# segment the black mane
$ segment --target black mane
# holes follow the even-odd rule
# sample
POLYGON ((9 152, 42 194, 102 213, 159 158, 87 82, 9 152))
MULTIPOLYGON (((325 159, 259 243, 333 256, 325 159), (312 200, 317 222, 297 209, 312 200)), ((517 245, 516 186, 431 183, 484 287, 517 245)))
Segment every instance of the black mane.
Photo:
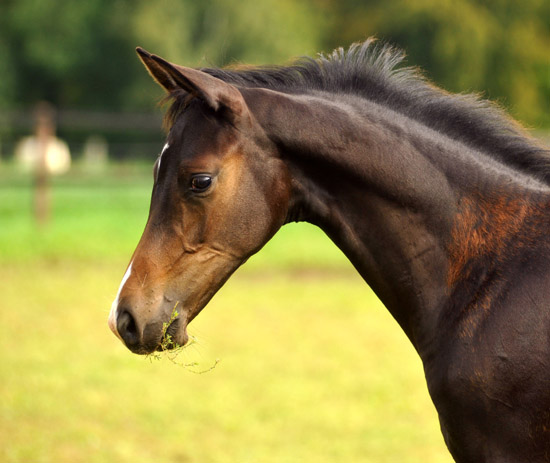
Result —
MULTIPOLYGON (((346 51, 340 47, 328 56, 320 55, 318 59, 303 58, 288 66, 277 66, 234 69, 200 69, 205 72, 222 80, 240 87, 264 88, 292 94, 302 94, 314 91, 356 95, 376 102, 479 150, 490 154, 501 161, 550 184, 550 151, 542 147, 525 133, 521 126, 508 116, 498 106, 475 95, 464 94, 452 95, 430 84, 416 68, 403 67, 404 53, 386 44, 379 44, 373 38, 362 43, 354 44, 346 51)), ((189 96, 183 92, 171 96, 174 101, 166 116, 167 125, 171 125, 181 110, 188 104, 189 96)))

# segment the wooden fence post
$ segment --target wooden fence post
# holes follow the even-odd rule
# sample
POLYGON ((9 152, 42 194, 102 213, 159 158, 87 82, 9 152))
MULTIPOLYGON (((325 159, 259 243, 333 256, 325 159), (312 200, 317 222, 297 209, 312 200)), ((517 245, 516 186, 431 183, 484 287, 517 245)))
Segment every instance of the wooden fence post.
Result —
POLYGON ((51 211, 51 200, 47 159, 47 154, 48 146, 51 140, 55 135, 55 109, 50 103, 42 102, 37 104, 34 115, 35 117, 35 135, 37 151, 37 157, 34 172, 34 214, 35 220, 38 226, 44 226, 49 222, 51 211))

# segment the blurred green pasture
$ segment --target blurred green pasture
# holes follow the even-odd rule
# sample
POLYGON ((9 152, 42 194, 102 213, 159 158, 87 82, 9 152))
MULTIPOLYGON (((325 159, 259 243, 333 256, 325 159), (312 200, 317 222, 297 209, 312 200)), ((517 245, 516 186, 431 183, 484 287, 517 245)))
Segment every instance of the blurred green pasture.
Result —
POLYGON ((420 361, 401 330, 347 261, 319 230, 307 225, 288 225, 256 256, 234 275, 189 329, 199 342, 182 352, 174 364, 169 359, 157 360, 132 355, 109 331, 106 323, 109 307, 146 220, 152 181, 151 166, 115 165, 102 175, 92 175, 77 167, 70 176, 53 181, 54 220, 45 230, 36 230, 32 223, 30 179, 8 166, 0 164, 0 278, 3 296, 0 300, 0 462, 133 462, 261 463, 308 462, 451 462, 439 431, 436 414, 427 393, 420 361), (191 370, 207 370, 218 358, 221 362, 209 373, 195 375, 191 370), (196 368, 180 365, 197 362, 196 368))

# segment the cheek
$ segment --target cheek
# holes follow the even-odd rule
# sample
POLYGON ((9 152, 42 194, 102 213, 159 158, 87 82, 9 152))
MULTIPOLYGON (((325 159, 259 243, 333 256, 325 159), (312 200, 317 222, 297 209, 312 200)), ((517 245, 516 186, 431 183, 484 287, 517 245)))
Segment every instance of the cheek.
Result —
POLYGON ((259 245, 269 227, 271 215, 266 200, 256 192, 253 196, 251 191, 250 195, 239 194, 224 198, 224 201, 219 203, 219 208, 209 214, 208 229, 211 233, 212 240, 239 254, 247 254, 259 245))
POLYGON ((210 227, 210 213, 205 211, 203 207, 198 207, 188 206, 183 208, 180 231, 178 235, 184 248, 194 248, 205 241, 210 227))
POLYGON ((230 185, 232 188, 219 188, 220 198, 209 216, 209 229, 215 231, 213 238, 218 244, 240 255, 248 255, 258 250, 276 231, 282 224, 284 217, 280 219, 281 211, 279 196, 272 188, 267 188, 253 177, 243 174, 239 177, 242 182, 230 185))

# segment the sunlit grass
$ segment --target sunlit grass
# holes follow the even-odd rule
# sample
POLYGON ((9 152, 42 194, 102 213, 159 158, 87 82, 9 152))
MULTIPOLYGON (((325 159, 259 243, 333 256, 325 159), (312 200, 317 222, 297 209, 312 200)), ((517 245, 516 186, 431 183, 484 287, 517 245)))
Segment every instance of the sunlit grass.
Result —
MULTIPOLYGON (((436 414, 427 392, 420 361, 399 327, 335 247, 314 227, 287 226, 268 246, 238 271, 188 329, 198 342, 181 352, 178 361, 205 370, 220 359, 215 369, 199 376, 167 359, 156 361, 131 354, 111 333, 106 324, 109 308, 146 218, 149 193, 148 176, 137 177, 135 189, 116 187, 128 184, 126 179, 65 181, 71 193, 55 190, 58 214, 47 233, 58 251, 50 253, 29 223, 27 233, 35 242, 36 259, 20 244, 1 241, 16 236, 12 229, 0 231, 0 279, 3 283, 0 304, 0 462, 160 462, 233 463, 242 462, 451 462, 439 431, 436 414), (64 246, 68 234, 80 233, 64 246), (121 232, 125 225, 136 226, 131 231, 121 232)), ((11 197, 11 204, 23 208, 24 195, 0 184, 0 198, 11 197)), ((0 219, 5 225, 7 205, 1 205, 0 219)), ((10 218, 22 225, 21 211, 10 218)))
POLYGON ((298 274, 257 277, 238 273, 189 328, 198 344, 180 353, 182 362, 207 367, 220 357, 221 361, 213 371, 197 376, 169 361, 152 361, 130 354, 106 327, 108 299, 116 290, 118 268, 66 264, 2 268, 0 278, 11 281, 2 298, 0 386, 1 403, 0 442, 1 461, 91 462, 100 461, 293 462, 305 461, 450 462, 439 434, 435 413, 426 392, 421 364, 399 328, 362 282, 351 273, 318 281, 298 274))

